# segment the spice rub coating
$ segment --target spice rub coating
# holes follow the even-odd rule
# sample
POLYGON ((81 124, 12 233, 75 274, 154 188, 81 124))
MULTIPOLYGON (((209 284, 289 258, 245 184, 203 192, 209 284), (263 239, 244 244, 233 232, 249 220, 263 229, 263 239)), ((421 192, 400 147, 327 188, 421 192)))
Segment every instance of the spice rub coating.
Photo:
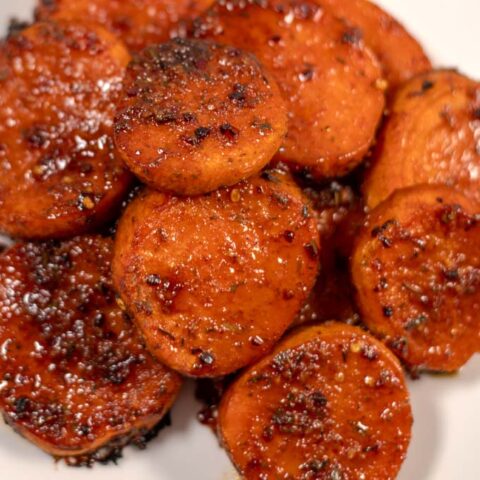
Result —
POLYGON ((56 19, 82 20, 92 23, 98 23, 113 33, 126 44, 131 51, 138 51, 149 45, 167 41, 174 33, 179 23, 197 15, 213 3, 213 0, 39 0, 36 15, 37 20, 56 19))
POLYGON ((94 459, 103 460, 130 441, 142 442, 170 408, 182 381, 177 375, 153 359, 130 320, 117 305, 110 274, 113 240, 97 236, 85 236, 62 242, 18 243, 0 256, 0 306, 2 313, 0 320, 0 408, 7 422, 18 432, 53 456, 67 459, 71 463, 87 464, 94 459))
POLYGON ((125 162, 135 174, 151 187, 180 194, 197 194, 212 191, 222 186, 234 184, 259 172, 272 158, 283 142, 287 126, 286 108, 276 83, 254 56, 233 47, 219 45, 208 41, 175 39, 167 43, 149 47, 136 56, 128 68, 123 95, 118 107, 115 124, 116 145, 125 162))
POLYGON ((198 377, 216 377, 233 372, 259 358, 272 347, 289 327, 314 284, 319 264, 319 240, 315 220, 304 196, 285 172, 266 171, 262 175, 204 196, 178 198, 147 190, 128 207, 119 225, 116 238, 113 271, 114 284, 143 334, 151 352, 167 365, 187 375, 198 377))
POLYGON ((218 418, 219 432, 225 446, 243 478, 250 480, 297 479, 362 479, 391 480, 395 478, 406 455, 411 433, 412 415, 407 388, 400 364, 387 348, 363 330, 343 324, 330 323, 299 330, 280 343, 272 353, 246 371, 229 387, 220 404, 218 418))
POLYGON ((222 43, 230 44, 254 53, 275 78, 286 101, 289 113, 288 135, 282 149, 276 157, 300 169, 306 169, 319 178, 344 175, 360 163, 373 141, 378 124, 381 119, 385 101, 381 67, 371 51, 366 47, 362 39, 352 34, 352 28, 323 9, 313 0, 289 0, 245 1, 218 1, 200 18, 194 22, 193 35, 200 38, 210 38, 222 43))
POLYGON ((422 183, 445 184, 458 189, 475 200, 480 202, 480 83, 466 77, 454 71, 441 70, 424 74, 416 77, 399 89, 392 100, 389 116, 380 134, 378 145, 375 151, 363 188, 366 204, 372 209, 388 197, 394 190, 422 183))
POLYGON ((113 139, 114 105, 121 91, 125 68, 129 61, 129 55, 123 46, 111 34, 99 27, 62 21, 35 24, 22 32, 11 35, 0 48, 0 154, 0 230, 14 237, 43 238, 60 238, 82 233, 109 219, 129 188, 132 176, 114 152, 113 139))
POLYGON ((352 258, 352 274, 363 321, 378 336, 412 369, 451 372, 463 366, 478 349, 480 334, 480 206, 449 187, 424 185, 411 187, 396 192, 369 214, 363 229, 359 234, 352 258))

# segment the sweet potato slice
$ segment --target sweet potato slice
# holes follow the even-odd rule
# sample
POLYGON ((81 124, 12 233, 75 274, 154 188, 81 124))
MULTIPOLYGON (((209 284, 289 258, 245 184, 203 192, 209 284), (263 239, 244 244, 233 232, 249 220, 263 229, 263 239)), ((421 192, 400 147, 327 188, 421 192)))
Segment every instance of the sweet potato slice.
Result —
POLYGON ((179 22, 199 14, 211 4, 214 0, 39 0, 38 6, 36 10, 36 18, 42 20, 56 18, 75 20, 81 20, 99 23, 124 41, 130 50, 138 51, 151 44, 160 43, 168 40, 179 22))
POLYGON ((114 152, 113 139, 114 105, 121 91, 125 68, 129 61, 129 55, 123 46, 108 31, 81 23, 60 22, 54 23, 39 23, 10 37, 0 49, 0 169, 0 230, 13 236, 39 238, 72 236, 87 230, 111 217, 130 186, 132 176, 114 152))
POLYGON ((431 70, 432 66, 422 47, 414 37, 394 18, 375 4, 367 0, 318 0, 318 3, 350 24, 359 28, 355 33, 363 37, 366 43, 373 51, 383 66, 385 78, 388 82, 389 89, 392 91, 400 85, 416 75, 431 70))
POLYGON ((358 303, 365 323, 376 334, 412 369, 451 372, 465 364, 477 349, 480 325, 480 207, 459 193, 445 186, 427 186, 410 187, 397 192, 371 212, 359 237, 352 258, 352 274, 358 297, 358 303))
POLYGON ((271 348, 291 324, 314 284, 318 268, 319 244, 316 223, 300 190, 284 172, 267 171, 263 175, 205 196, 177 198, 148 190, 129 206, 118 227, 113 266, 114 284, 143 334, 151 352, 167 365, 187 375, 199 377, 214 377, 230 373, 256 360, 271 348))
POLYGON ((0 256, 0 306, 2 313, 0 320, 0 408, 6 420, 14 429, 48 453, 60 458, 66 457, 71 464, 87 464, 95 460, 105 460, 129 442, 141 442, 160 421, 172 404, 181 383, 179 376, 156 361, 148 352, 130 320, 117 304, 110 273, 113 240, 97 236, 84 236, 60 243, 19 243, 0 256))
POLYGON ((454 71, 442 70, 418 76, 398 90, 391 106, 391 113, 380 136, 379 143, 363 188, 367 205, 372 209, 397 189, 423 183, 444 184, 457 188, 477 201, 480 201, 480 84, 454 71))
POLYGON ((411 433, 412 418, 408 392, 400 364, 390 351, 370 335, 355 327, 334 323, 302 329, 288 337, 269 355, 241 375, 227 391, 221 402, 219 410, 219 432, 234 464, 246 480, 274 479, 363 479, 389 480, 395 477, 406 455, 411 433))
POLYGON ((240 0, 215 3, 194 25, 193 34, 198 37, 209 38, 253 52, 270 71, 278 83, 286 101, 289 111, 289 132, 284 146, 277 158, 288 162, 300 169, 307 169, 318 178, 344 175, 360 162, 371 145, 384 108, 384 95, 381 68, 376 59, 360 38, 352 34, 352 29, 310 0, 271 0, 262 2, 240 0))
POLYGON ((175 39, 167 43, 146 48, 129 66, 123 97, 118 107, 115 125, 115 139, 117 147, 130 169, 146 183, 155 188, 180 194, 198 194, 212 191, 222 186, 234 184, 259 172, 272 158, 284 140, 287 127, 286 108, 276 83, 254 57, 233 47, 222 46, 208 41, 175 39))

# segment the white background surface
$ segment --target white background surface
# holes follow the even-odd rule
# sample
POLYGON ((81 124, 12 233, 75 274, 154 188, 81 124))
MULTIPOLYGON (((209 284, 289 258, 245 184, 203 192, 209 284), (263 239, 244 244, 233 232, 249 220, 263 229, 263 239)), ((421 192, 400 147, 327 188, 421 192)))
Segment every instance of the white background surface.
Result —
MULTIPOLYGON (((0 478, 7 480, 70 480, 82 479, 97 480, 233 480, 237 478, 225 454, 208 428, 201 426, 194 418, 199 407, 192 402, 192 386, 188 384, 173 412, 173 426, 161 432, 158 438, 150 443, 146 451, 127 448, 118 466, 96 466, 92 469, 74 469, 55 464, 51 459, 0 423, 0 478)), ((398 480, 480 480, 480 359, 478 355, 460 374, 450 377, 425 377, 410 384, 415 418, 414 435, 408 458, 398 480)), ((419 38, 438 65, 456 67, 480 80, 480 0, 383 0, 379 2, 400 18, 419 38)), ((4 28, 12 15, 22 18, 29 18, 35 0, 0 0, 0 29, 4 28)))

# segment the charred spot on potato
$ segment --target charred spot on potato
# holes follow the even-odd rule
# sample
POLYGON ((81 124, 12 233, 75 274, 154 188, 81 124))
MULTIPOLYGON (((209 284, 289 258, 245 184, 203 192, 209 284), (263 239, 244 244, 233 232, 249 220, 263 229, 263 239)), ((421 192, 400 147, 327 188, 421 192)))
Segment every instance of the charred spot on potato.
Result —
POLYGON ((342 39, 343 42, 355 45, 357 45, 362 41, 363 37, 363 33, 361 29, 359 28, 350 28, 343 34, 342 39))
POLYGON ((229 142, 234 142, 238 138, 240 131, 232 125, 228 123, 223 123, 219 128, 219 130, 222 136, 229 142))

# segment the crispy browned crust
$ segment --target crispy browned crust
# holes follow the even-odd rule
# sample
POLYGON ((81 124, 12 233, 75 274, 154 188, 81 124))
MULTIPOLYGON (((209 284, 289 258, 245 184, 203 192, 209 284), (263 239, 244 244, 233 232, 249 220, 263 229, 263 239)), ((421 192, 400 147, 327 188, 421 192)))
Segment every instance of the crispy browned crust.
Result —
POLYGON ((234 184, 259 172, 272 158, 284 140, 287 127, 287 114, 285 105, 276 83, 255 57, 236 48, 216 44, 208 41, 175 39, 167 43, 146 48, 133 60, 128 69, 122 98, 118 105, 115 127, 115 139, 117 148, 130 169, 146 183, 154 188, 179 194, 202 194, 221 187, 234 184))
POLYGON ((398 191, 372 211, 358 237, 352 260, 352 273, 363 321, 412 369, 452 372, 462 367, 478 349, 480 334, 480 259, 478 248, 480 240, 479 205, 449 187, 424 185, 411 187, 398 191))
POLYGON ((344 175, 360 163, 373 141, 384 107, 384 84, 380 65, 370 50, 348 25, 320 7, 313 0, 269 0, 260 2, 252 0, 242 1, 217 2, 195 23, 192 34, 200 38, 210 38, 222 43, 231 44, 254 53, 272 74, 278 83, 286 101, 289 112, 289 122, 287 139, 278 157, 300 169, 306 169, 319 178, 344 175))
POLYGON ((480 201, 480 143, 479 139, 480 123, 480 84, 454 71, 442 70, 419 75, 399 89, 393 99, 389 115, 381 133, 363 188, 366 203, 372 209, 397 189, 423 183, 444 184, 457 188, 476 201, 480 201))
POLYGON ((130 59, 127 51, 111 34, 101 28, 81 23, 60 22, 56 23, 39 23, 11 36, 0 48, 0 165, 0 230, 14 237, 43 238, 62 238, 85 232, 111 218, 129 188, 132 177, 113 150, 113 128, 114 104, 120 94, 125 67, 130 59))
POLYGON ((0 408, 7 422, 19 433, 56 458, 65 458, 68 463, 82 465, 105 460, 120 453, 122 447, 129 443, 140 444, 143 437, 148 438, 171 407, 181 384, 179 377, 151 357, 130 320, 118 305, 111 283, 110 270, 113 241, 99 236, 85 236, 61 243, 19 243, 0 256, 0 307, 3 313, 0 322, 0 376, 2 383, 0 394, 0 408))
POLYGON ((403 372, 399 363, 390 351, 370 335, 357 328, 342 324, 331 323, 321 326, 305 328, 294 333, 277 346, 272 353, 246 371, 229 387, 221 402, 219 410, 219 431, 226 449, 243 478, 250 480, 269 478, 323 479, 363 477, 367 479, 388 480, 395 478, 406 455, 411 435, 412 414, 403 372))
POLYGON ((316 223, 305 197, 287 174, 268 170, 263 175, 205 196, 177 198, 153 191, 146 191, 129 206, 119 225, 116 238, 113 272, 115 286, 143 334, 151 352, 169 366, 187 375, 201 377, 214 377, 230 373, 258 359, 274 345, 293 321, 295 316, 314 284, 319 263, 319 242, 316 223))

